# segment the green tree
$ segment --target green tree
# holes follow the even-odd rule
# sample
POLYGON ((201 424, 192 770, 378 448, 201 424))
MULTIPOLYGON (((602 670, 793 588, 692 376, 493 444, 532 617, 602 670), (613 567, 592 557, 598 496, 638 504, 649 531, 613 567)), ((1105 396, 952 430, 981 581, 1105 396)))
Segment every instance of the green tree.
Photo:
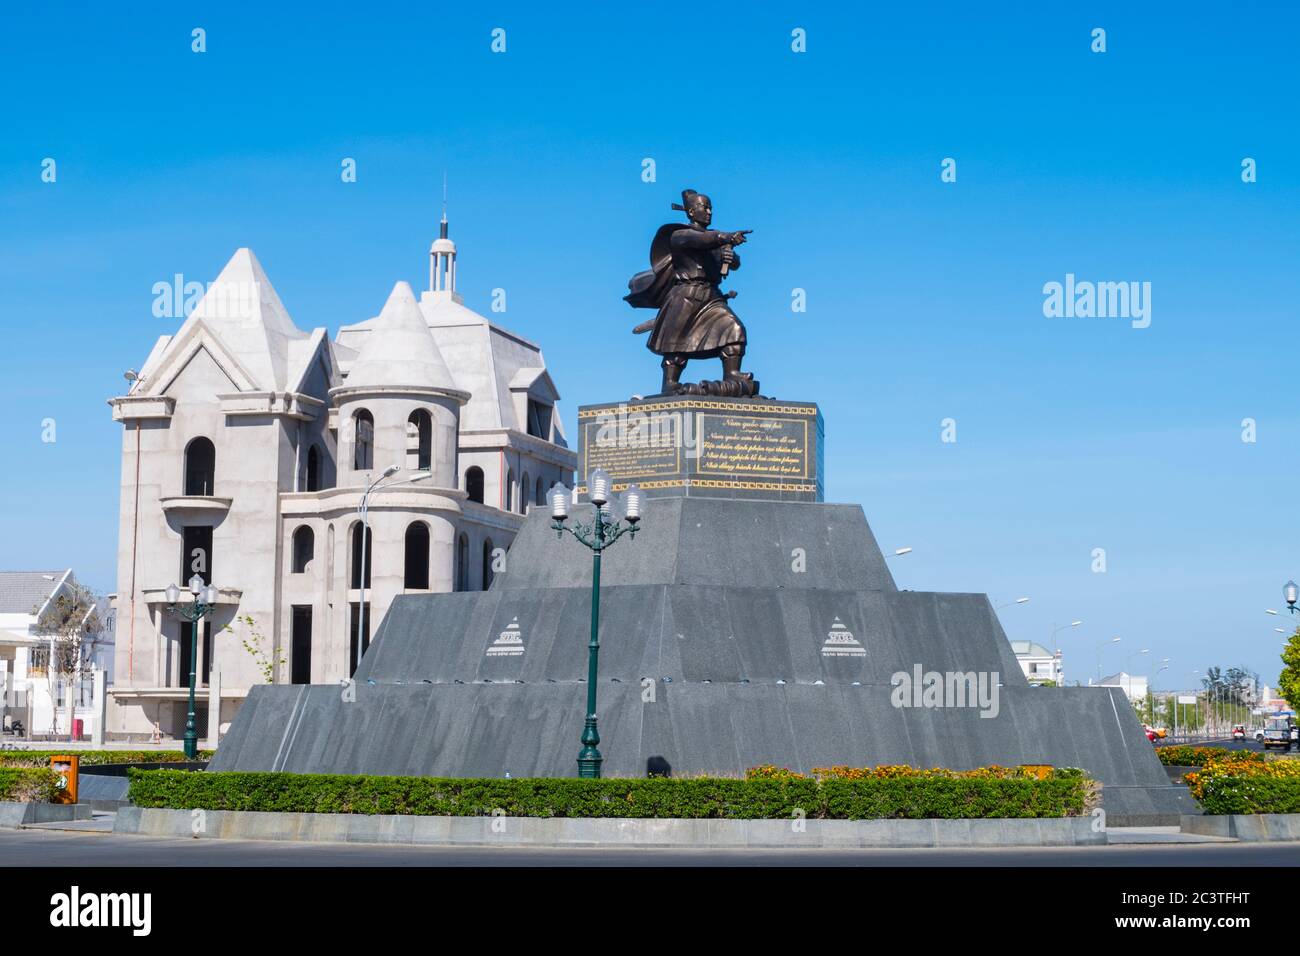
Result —
POLYGON ((1278 682, 1280 692, 1294 710, 1300 702, 1300 626, 1298 626, 1281 653, 1281 659, 1283 666, 1278 682))
POLYGON ((251 614, 236 617, 235 621, 225 627, 226 631, 239 638, 243 647, 253 659, 264 680, 268 683, 274 683, 277 672, 283 668, 285 663, 278 649, 273 648, 269 653, 263 648, 264 638, 251 614), (242 624, 243 633, 236 630, 234 623, 242 624))
MULTIPOLYGON (((76 688, 87 672, 93 659, 95 646, 106 637, 108 620, 104 610, 108 604, 75 580, 69 580, 56 596, 41 609, 34 609, 33 613, 39 615, 32 630, 49 641, 38 657, 47 659, 45 671, 52 703, 52 732, 57 733, 59 706, 59 682, 68 681, 76 688)), ((67 728, 70 736, 73 728, 71 712, 67 728)))

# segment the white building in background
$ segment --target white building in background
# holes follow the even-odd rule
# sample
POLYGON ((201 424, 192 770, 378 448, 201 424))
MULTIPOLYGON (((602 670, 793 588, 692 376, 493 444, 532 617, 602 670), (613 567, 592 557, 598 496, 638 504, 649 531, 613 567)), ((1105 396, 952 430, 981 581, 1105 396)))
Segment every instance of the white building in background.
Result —
POLYGON ((108 607, 93 606, 89 612, 105 618, 83 645, 82 654, 85 664, 79 681, 50 673, 51 638, 40 634, 38 623, 60 595, 69 595, 76 582, 71 568, 53 571, 0 571, 0 726, 7 733, 20 721, 26 736, 68 735, 73 728, 72 720, 82 720, 83 737, 96 734, 99 709, 94 697, 96 669, 111 676, 113 664, 112 630, 108 607))
POLYGON ((497 574, 529 504, 540 503, 555 481, 571 482, 577 457, 567 446, 556 405, 560 398, 537 345, 467 309, 456 289, 456 252, 444 219, 430 253, 430 286, 417 298, 407 282, 397 282, 377 316, 342 328, 333 342, 322 327, 306 332, 295 325, 250 249, 239 249, 177 332, 160 338, 127 393, 109 401, 123 426, 117 606, 119 647, 109 723, 110 736, 179 736, 184 732, 191 640, 190 625, 168 614, 165 589, 197 575, 217 588, 217 608, 198 634, 199 732, 215 743, 209 711, 223 730, 255 682, 324 683, 347 679, 394 597, 404 593, 481 589, 497 574), (359 508, 363 492, 392 465, 398 470, 369 500, 370 542, 363 548, 359 508))
POLYGON ((1122 671, 1116 674, 1105 677, 1098 682, 1097 686, 1122 688, 1131 702, 1145 701, 1148 691, 1148 677, 1140 675, 1133 675, 1122 671))
POLYGON ((1056 686, 1063 686, 1063 672, 1061 652, 1048 649, 1042 645, 1031 641, 1010 641, 1012 649, 1028 681, 1035 683, 1054 682, 1056 686))

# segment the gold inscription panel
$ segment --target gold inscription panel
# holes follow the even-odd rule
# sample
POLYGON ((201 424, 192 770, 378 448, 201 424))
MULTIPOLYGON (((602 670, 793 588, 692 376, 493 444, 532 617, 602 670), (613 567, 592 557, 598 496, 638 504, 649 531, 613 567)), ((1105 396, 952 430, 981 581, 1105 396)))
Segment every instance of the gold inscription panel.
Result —
POLYGON ((809 471, 808 425, 806 421, 734 414, 703 413, 698 416, 699 430, 697 471, 701 474, 724 474, 740 476, 793 479, 807 479, 809 471))
POLYGON ((620 480, 677 475, 681 473, 683 444, 680 439, 681 427, 679 418, 663 416, 647 422, 646 416, 619 419, 613 416, 603 420, 583 422, 583 476, 598 467, 603 468, 613 479, 620 480))

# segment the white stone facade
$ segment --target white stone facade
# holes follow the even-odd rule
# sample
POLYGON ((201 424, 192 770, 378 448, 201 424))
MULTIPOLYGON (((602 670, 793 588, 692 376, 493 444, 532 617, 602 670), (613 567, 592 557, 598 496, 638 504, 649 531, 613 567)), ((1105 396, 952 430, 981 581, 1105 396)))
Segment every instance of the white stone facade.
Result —
POLYGON ((218 600, 198 653, 198 732, 210 742, 209 701, 220 695, 219 729, 224 730, 252 685, 265 681, 267 665, 276 683, 340 682, 353 672, 364 585, 364 633, 373 635, 394 597, 407 592, 484 589, 510 545, 527 508, 557 481, 571 483, 577 458, 563 437, 555 388, 539 347, 467 309, 455 289, 455 250, 444 223, 431 252, 430 288, 417 300, 409 285, 399 281, 377 317, 343 328, 334 342, 321 327, 305 333, 293 323, 251 250, 240 248, 175 335, 161 337, 128 393, 109 401, 123 432, 118 576, 116 669, 108 724, 110 738, 180 737, 184 729, 189 669, 186 625, 167 610, 165 589, 198 574, 218 588, 218 600), (369 579, 362 574, 359 508, 367 486, 381 484, 369 497, 369 579))

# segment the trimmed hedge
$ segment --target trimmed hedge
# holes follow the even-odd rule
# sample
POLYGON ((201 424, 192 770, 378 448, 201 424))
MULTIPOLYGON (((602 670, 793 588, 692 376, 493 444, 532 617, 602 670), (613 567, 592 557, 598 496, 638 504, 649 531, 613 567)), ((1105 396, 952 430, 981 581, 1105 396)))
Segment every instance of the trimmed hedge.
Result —
POLYGON ((1231 757, 1240 757, 1243 761, 1256 762, 1263 762, 1263 755, 1255 751, 1235 751, 1220 747, 1202 747, 1186 745, 1156 746, 1155 751, 1161 763, 1167 766, 1190 766, 1203 767, 1210 762, 1231 757))
MULTIPOLYGON (((59 755, 77 755, 81 766, 133 763, 180 763, 189 760, 182 751, 146 751, 112 750, 89 751, 73 749, 69 750, 32 750, 0 751, 0 767, 48 767, 50 758, 59 755)), ((207 761, 215 754, 215 750, 199 750, 196 760, 207 761)))
POLYGON ((57 792, 58 773, 46 768, 8 768, 0 767, 0 801, 33 802, 51 802, 57 792))
POLYGON ((1009 777, 958 777, 923 771, 911 777, 827 778, 622 778, 593 780, 570 778, 474 779, 295 774, 268 772, 196 772, 130 769, 130 802, 141 807, 212 810, 473 816, 502 812, 509 816, 546 817, 788 819, 798 815, 817 819, 1025 817, 1081 816, 1090 809, 1093 786, 1080 771, 1053 773, 1040 780, 1032 775, 1009 777))
POLYGON ((1207 814, 1300 813, 1300 761, 1255 761, 1240 759, 1240 753, 1231 757, 1212 761, 1199 771, 1184 775, 1192 793, 1207 814))

